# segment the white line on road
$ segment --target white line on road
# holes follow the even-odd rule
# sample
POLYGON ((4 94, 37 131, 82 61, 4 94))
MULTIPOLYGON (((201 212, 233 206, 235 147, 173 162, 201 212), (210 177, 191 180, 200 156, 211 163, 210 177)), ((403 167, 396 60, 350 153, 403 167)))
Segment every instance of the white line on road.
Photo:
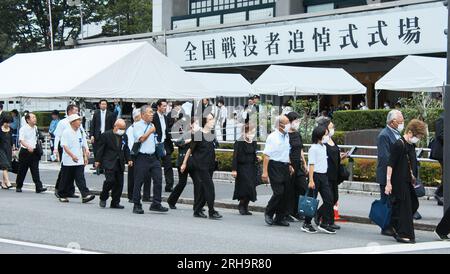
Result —
POLYGON ((97 252, 86 251, 79 249, 66 248, 62 247, 48 245, 32 243, 30 242, 17 241, 13 240, 5 239, 0 238, 0 243, 3 243, 13 245, 23 246, 36 248, 43 249, 58 251, 70 253, 81 254, 102 254, 97 252))
POLYGON ((381 254, 394 253, 409 252, 430 250, 443 249, 450 249, 450 242, 435 241, 437 242, 428 242, 413 244, 406 244, 384 245, 380 245, 376 243, 369 243, 366 247, 348 248, 340 249, 326 250, 313 252, 301 253, 304 254, 381 254))

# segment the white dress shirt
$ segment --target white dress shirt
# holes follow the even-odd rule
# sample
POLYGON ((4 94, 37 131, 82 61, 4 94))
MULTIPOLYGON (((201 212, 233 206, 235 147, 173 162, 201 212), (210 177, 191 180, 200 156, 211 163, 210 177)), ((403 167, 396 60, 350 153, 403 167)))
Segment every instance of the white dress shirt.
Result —
POLYGON ((290 150, 289 135, 281 133, 279 130, 276 130, 270 134, 266 140, 265 148, 263 153, 268 156, 269 156, 271 160, 279 162, 288 163, 290 162, 290 150))
POLYGON ((135 123, 130 126, 129 127, 126 132, 126 134, 128 138, 128 146, 131 152, 133 146, 135 142, 134 135, 134 125, 137 123, 135 123))
POLYGON ((100 118, 101 124, 101 133, 103 134, 105 132, 106 116, 106 110, 100 110, 101 120, 100 118))
POLYGON ((312 144, 308 152, 308 157, 309 165, 314 165, 314 172, 316 173, 320 173, 322 174, 327 173, 328 167, 328 159, 326 147, 325 145, 317 144, 312 144))
POLYGON ((84 165, 84 152, 88 147, 85 132, 80 128, 75 132, 72 127, 67 127, 64 131, 61 138, 61 146, 67 146, 74 155, 78 158, 78 162, 74 162, 72 158, 67 154, 65 150, 63 150, 62 161, 63 166, 77 166, 84 165))
MULTIPOLYGON (((32 127, 27 123, 21 127, 19 131, 19 141, 24 141, 29 147, 34 149, 36 148, 37 138, 37 130, 36 126, 32 127)), ((28 148, 22 145, 21 146, 22 148, 27 149, 29 149, 28 148)))
POLYGON ((165 140, 166 136, 166 127, 165 118, 164 114, 160 114, 158 111, 157 114, 158 114, 161 126, 162 134, 161 142, 162 144, 165 140))
MULTIPOLYGON (((70 124, 67 118, 68 117, 66 117, 59 122, 54 132, 55 138, 54 145, 55 149, 57 149, 60 142, 62 136, 65 130, 69 127, 70 127, 70 124)), ((80 128, 83 132, 85 132, 85 131, 82 125, 80 128)))

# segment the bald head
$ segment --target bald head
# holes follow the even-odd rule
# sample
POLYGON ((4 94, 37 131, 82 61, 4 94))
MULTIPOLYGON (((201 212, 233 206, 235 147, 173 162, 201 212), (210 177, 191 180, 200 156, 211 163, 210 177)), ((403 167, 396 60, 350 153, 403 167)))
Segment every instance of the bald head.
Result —
POLYGON ((290 123, 290 122, 287 116, 283 115, 282 115, 277 118, 277 122, 279 131, 283 133, 285 132, 284 130, 286 125, 290 123))
POLYGON ((115 123, 114 124, 113 132, 118 135, 123 135, 125 133, 126 127, 126 122, 122 119, 117 119, 115 123))

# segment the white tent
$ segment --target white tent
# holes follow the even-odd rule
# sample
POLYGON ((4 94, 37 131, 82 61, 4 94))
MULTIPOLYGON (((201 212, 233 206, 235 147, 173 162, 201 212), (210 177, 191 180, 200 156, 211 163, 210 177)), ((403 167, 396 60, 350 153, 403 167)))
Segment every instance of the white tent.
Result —
POLYGON ((107 45, 74 49, 23 54, 17 54, 0 64, 0 98, 69 98, 73 97, 84 98, 93 98, 150 99, 156 98, 179 99, 194 99, 217 96, 214 92, 209 90, 192 78, 183 70, 147 42, 120 44, 107 45))
POLYGON ((240 97, 249 96, 251 93, 252 85, 240 74, 214 73, 188 72, 189 75, 198 81, 209 90, 214 91, 218 96, 229 97, 240 97))
POLYGON ((407 56, 391 70, 375 83, 375 90, 409 91, 407 92, 442 92, 446 81, 446 58, 427 57, 415 56, 407 56))
POLYGON ((266 94, 282 96, 296 96, 329 95, 366 94, 366 88, 359 82, 343 69, 339 68, 323 68, 301 67, 272 65, 252 84, 253 92, 261 94, 266 94))

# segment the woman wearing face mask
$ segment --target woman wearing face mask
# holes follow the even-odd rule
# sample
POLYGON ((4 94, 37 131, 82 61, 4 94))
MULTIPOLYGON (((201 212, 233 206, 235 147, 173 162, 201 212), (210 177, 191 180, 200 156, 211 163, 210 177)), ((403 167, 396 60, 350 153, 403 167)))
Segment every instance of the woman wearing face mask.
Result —
POLYGON ((241 215, 253 215, 248 209, 249 201, 256 202, 256 194, 257 172, 256 167, 257 157, 256 153, 257 149, 257 143, 255 139, 255 135, 256 129, 251 129, 249 124, 245 124, 244 131, 244 135, 234 143, 234 151, 232 165, 232 176, 236 178, 233 200, 239 200, 238 210, 241 215))
POLYGON ((214 115, 210 113, 202 120, 202 124, 204 124, 202 131, 195 132, 198 126, 194 125, 193 129, 195 133, 189 149, 186 153, 183 163, 181 167, 181 172, 184 173, 187 167, 187 162, 192 154, 192 159, 193 165, 192 170, 194 183, 197 183, 197 188, 194 199, 195 203, 194 208, 194 217, 204 218, 208 217, 201 211, 206 203, 209 209, 209 219, 220 219, 223 217, 214 208, 215 193, 214 184, 212 179, 212 175, 215 168, 215 137, 212 131, 214 127, 215 123, 214 115))
POLYGON ((387 182, 385 190, 385 195, 391 195, 392 209, 391 224, 394 230, 394 237, 398 242, 405 243, 415 243, 415 238, 413 222, 413 213, 417 211, 419 204, 414 188, 418 169, 415 148, 420 139, 426 136, 426 131, 427 125, 423 122, 413 118, 406 128, 405 133, 398 141, 391 146, 391 151, 389 163, 387 169, 387 182))
MULTIPOLYGON (((337 232, 331 227, 333 216, 333 200, 328 180, 327 173, 328 168, 326 143, 329 141, 329 133, 327 128, 319 126, 313 130, 312 137, 312 145, 308 152, 309 168, 309 182, 308 186, 309 190, 308 196, 317 197, 318 192, 321 195, 323 202, 321 215, 322 221, 318 227, 318 229, 327 234, 334 234, 337 232)), ((306 216, 305 222, 301 229, 305 232, 310 233, 317 233, 316 229, 311 224, 311 218, 306 216)))
POLYGON ((296 112, 291 112, 286 115, 292 125, 289 131, 289 142, 291 147, 290 154, 290 158, 291 164, 294 169, 294 173, 291 178, 290 184, 287 185, 287 191, 289 195, 289 200, 287 208, 290 215, 287 217, 287 221, 295 221, 291 216, 295 217, 296 219, 301 220, 305 217, 298 215, 298 204, 299 196, 305 194, 307 186, 306 183, 306 177, 308 168, 306 162, 304 155, 303 147, 303 141, 299 131, 300 123, 300 115, 296 112))
MULTIPOLYGON (((333 200, 333 205, 337 204, 339 197, 339 193, 338 186, 341 182, 339 176, 339 170, 341 161, 347 157, 347 153, 341 153, 338 145, 336 145, 332 138, 335 132, 334 124, 332 123, 330 118, 322 117, 317 120, 317 124, 324 127, 328 129, 329 134, 328 135, 327 142, 325 143, 327 154, 328 159, 327 160, 328 164, 327 175, 330 188, 333 200)), ((316 224, 319 224, 321 218, 324 211, 323 205, 319 209, 315 219, 316 224)), ((340 226, 336 225, 333 217, 330 224, 332 229, 336 230, 340 229, 340 226)))

